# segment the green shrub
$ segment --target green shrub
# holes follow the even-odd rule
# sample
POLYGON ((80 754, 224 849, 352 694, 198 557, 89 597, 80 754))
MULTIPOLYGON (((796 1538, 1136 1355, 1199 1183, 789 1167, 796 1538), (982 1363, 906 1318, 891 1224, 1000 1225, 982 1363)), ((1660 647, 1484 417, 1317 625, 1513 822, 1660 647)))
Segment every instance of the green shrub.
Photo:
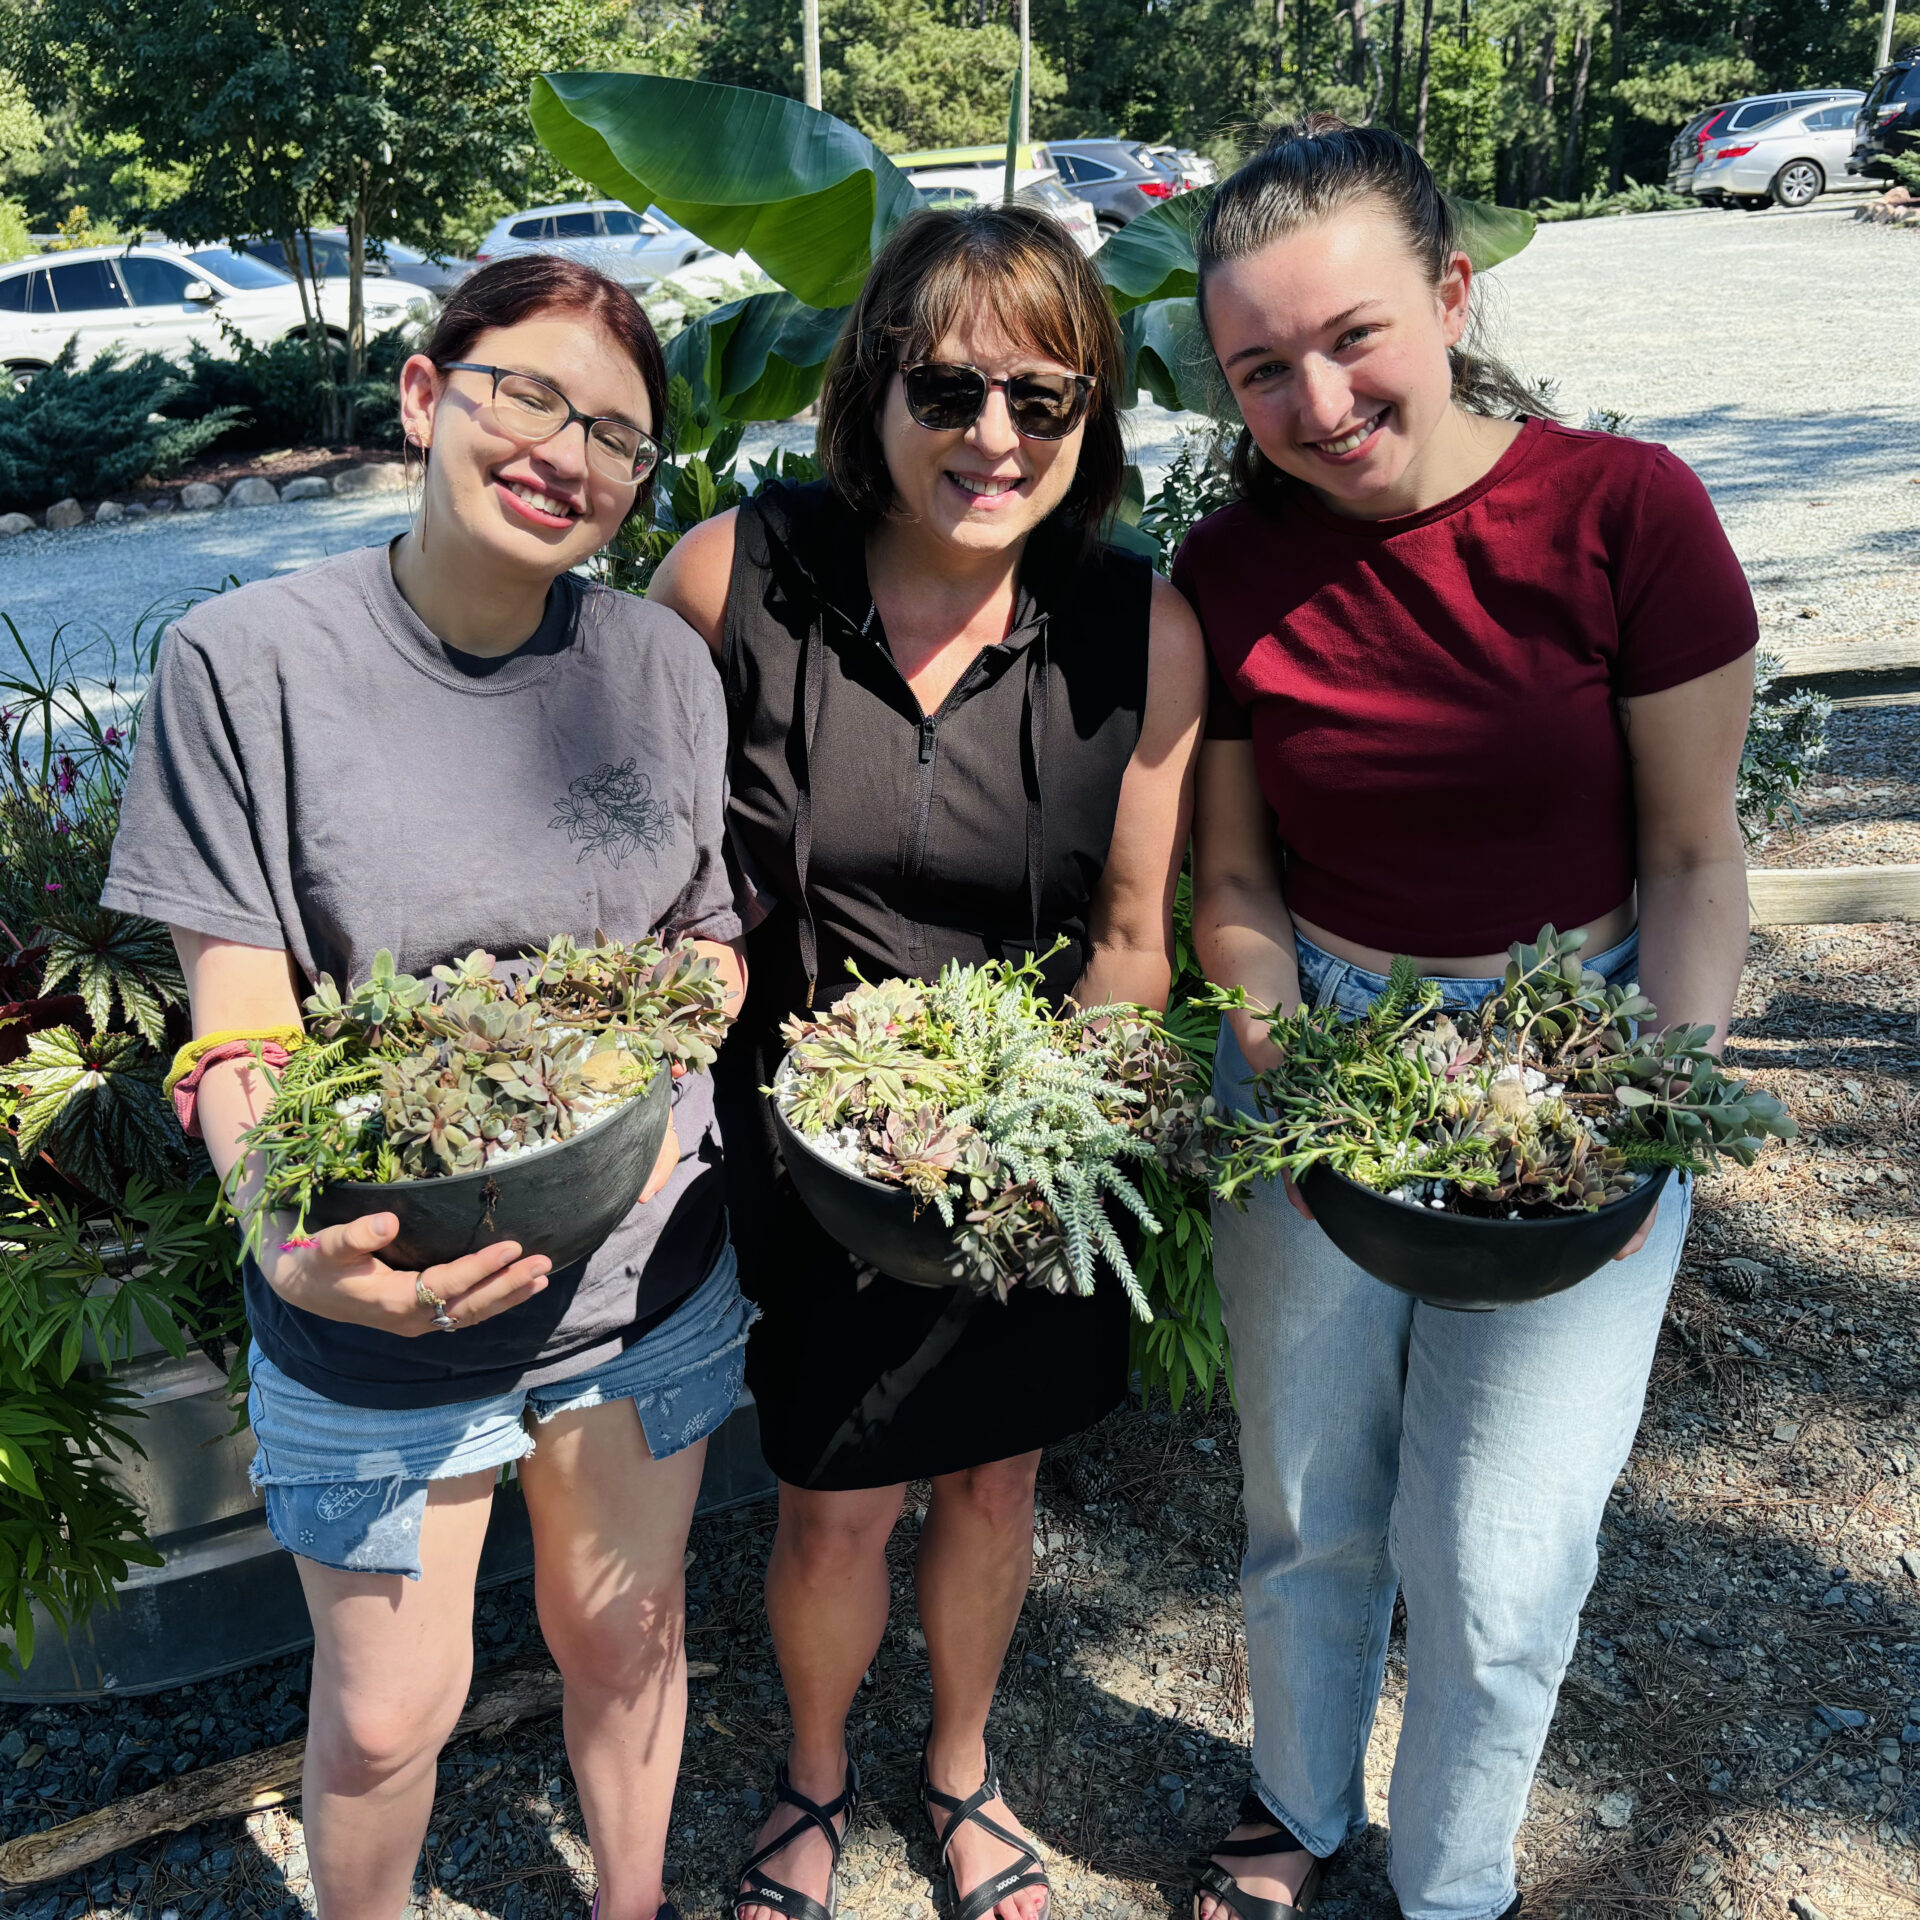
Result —
POLYGON ((1691 194, 1676 194, 1657 184, 1636 182, 1629 177, 1625 187, 1617 193, 1596 192, 1572 201, 1546 199, 1535 203, 1533 211, 1541 222, 1554 222, 1625 214, 1688 209, 1700 204, 1691 194))
POLYGON ((34 250, 25 208, 18 200, 0 196, 0 264, 22 258, 34 250))
MULTIPOLYGON (((262 347, 224 323, 225 352, 217 354, 195 341, 180 387, 163 407, 170 419, 191 423, 224 414, 229 420, 218 441, 223 448, 249 450, 319 444, 325 441, 323 399, 312 349, 306 341, 288 338, 262 347)), ((355 438, 363 444, 399 447, 397 372, 412 349, 402 325, 373 336, 368 342, 366 377, 355 392, 355 438)), ((344 375, 345 349, 335 345, 329 354, 335 382, 344 375)))
POLYGON ((155 417, 181 386, 181 370, 151 353, 127 360, 115 349, 102 353, 83 369, 77 365, 74 344, 70 340, 52 366, 25 384, 0 395, 0 511, 33 511, 70 496, 92 497, 130 487, 147 475, 163 476, 188 462, 219 437, 237 416, 231 410, 217 409, 194 421, 180 421, 155 417))

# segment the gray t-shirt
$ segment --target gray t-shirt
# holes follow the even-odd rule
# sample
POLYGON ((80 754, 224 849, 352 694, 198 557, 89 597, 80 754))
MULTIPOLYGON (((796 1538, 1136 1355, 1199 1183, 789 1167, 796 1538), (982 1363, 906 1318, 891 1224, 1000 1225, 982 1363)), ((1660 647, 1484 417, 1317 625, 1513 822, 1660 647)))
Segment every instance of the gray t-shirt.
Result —
MULTIPOLYGON (((553 586, 539 631, 502 662, 450 654, 399 594, 382 545, 207 600, 170 627, 147 698, 103 905, 290 955, 304 978, 360 979, 382 946, 413 974, 480 947, 506 960, 556 935, 731 939, 740 932, 722 852, 727 723, 720 681, 701 638, 664 608, 565 576, 553 586)), ((568 1377, 610 1359, 708 1272, 726 1238, 718 1142, 708 1077, 689 1074, 675 1089, 681 1163, 665 1191, 632 1212, 591 1260, 556 1273, 535 1299, 466 1331, 412 1340, 319 1318, 281 1302, 249 1262, 246 1300, 254 1336, 275 1365, 311 1389, 348 1404, 383 1407, 445 1404, 568 1377)))

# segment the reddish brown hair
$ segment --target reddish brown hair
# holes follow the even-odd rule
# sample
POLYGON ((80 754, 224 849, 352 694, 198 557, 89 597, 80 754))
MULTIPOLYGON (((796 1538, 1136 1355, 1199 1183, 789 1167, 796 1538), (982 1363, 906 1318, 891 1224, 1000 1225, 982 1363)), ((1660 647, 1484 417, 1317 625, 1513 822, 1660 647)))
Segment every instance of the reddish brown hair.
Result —
MULTIPOLYGON (((663 350, 651 322, 627 288, 595 269, 562 256, 528 253, 508 256, 478 269, 461 281, 446 300, 421 351, 439 365, 467 358, 473 343, 486 330, 508 327, 548 311, 574 313, 596 323, 624 350, 642 376, 656 440, 667 445, 668 379, 663 350)), ((630 519, 648 506, 659 468, 637 491, 630 519)))
POLYGON ((1074 479, 1059 510, 1096 534, 1122 496, 1126 459, 1118 412, 1123 361, 1119 332, 1099 276, 1061 223, 1037 208, 1015 205, 924 211, 906 222, 886 243, 834 348, 819 401, 818 449, 822 470, 833 490, 864 519, 877 520, 892 507, 895 492, 875 423, 898 369, 929 357, 962 316, 976 310, 992 315, 1009 337, 1096 379, 1074 479))

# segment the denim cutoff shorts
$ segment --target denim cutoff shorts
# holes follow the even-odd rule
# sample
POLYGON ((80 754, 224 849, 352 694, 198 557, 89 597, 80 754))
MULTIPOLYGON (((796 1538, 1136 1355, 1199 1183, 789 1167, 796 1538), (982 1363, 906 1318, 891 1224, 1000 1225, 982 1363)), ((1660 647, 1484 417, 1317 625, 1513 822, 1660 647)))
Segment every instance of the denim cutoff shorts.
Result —
MULTIPOLYGON (((1359 967, 1321 949, 1295 928, 1298 971, 1303 1001, 1308 1007, 1334 1006, 1345 1014, 1365 1015, 1390 985, 1386 975, 1359 967)), ((1601 974, 1611 986, 1634 981, 1637 975, 1639 944, 1637 928, 1616 945, 1596 955, 1578 954, 1583 967, 1601 974)), ((1441 990, 1441 1006, 1446 1009, 1471 1009, 1482 1005, 1503 985, 1503 978, 1454 978, 1439 976, 1431 982, 1441 990)))
POLYGON ((532 1452, 537 1442, 528 1421, 542 1424, 559 1414, 631 1399, 653 1458, 662 1460, 708 1437, 732 1412, 742 1388, 747 1331, 759 1314, 739 1290, 734 1252, 729 1244, 698 1288, 635 1345, 595 1368, 554 1382, 446 1405, 396 1409, 356 1407, 333 1400, 290 1379, 254 1345, 250 1355, 249 1418, 257 1446, 250 1477, 264 1492, 267 1523, 276 1542, 301 1557, 339 1570, 421 1578, 420 1530, 431 1481, 497 1469, 532 1452))

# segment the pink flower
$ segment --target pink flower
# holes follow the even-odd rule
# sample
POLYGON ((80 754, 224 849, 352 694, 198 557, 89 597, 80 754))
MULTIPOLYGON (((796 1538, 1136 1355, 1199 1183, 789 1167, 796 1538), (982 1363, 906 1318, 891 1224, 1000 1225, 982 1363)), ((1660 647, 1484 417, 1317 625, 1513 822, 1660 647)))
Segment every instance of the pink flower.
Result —
POLYGON ((117 747, 123 743, 124 736, 118 727, 109 725, 105 730, 103 736, 103 743, 109 747, 117 747))
POLYGON ((44 891, 51 893, 61 891, 62 889, 62 883, 52 880, 48 880, 44 885, 44 891))

